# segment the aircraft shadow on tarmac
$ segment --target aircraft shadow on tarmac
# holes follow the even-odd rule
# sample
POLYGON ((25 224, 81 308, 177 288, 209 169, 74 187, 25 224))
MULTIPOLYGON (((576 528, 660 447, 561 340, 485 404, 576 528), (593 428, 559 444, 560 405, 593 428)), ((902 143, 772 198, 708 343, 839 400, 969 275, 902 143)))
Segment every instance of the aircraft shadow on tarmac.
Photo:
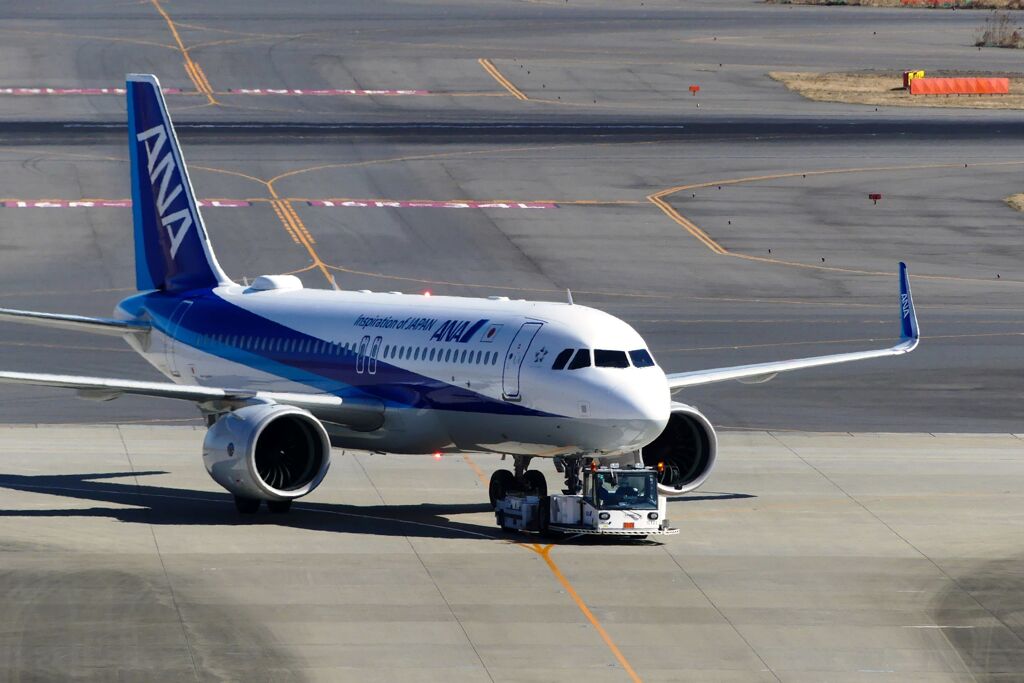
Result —
MULTIPOLYGON (((0 488, 67 497, 77 500, 128 506, 124 507, 108 507, 36 509, 0 509, 0 517, 105 517, 128 523, 187 526, 192 525, 224 526, 265 524, 319 531, 387 536, 405 536, 439 538, 483 538, 497 540, 522 540, 524 536, 502 533, 498 528, 454 521, 448 517, 466 514, 492 512, 489 503, 451 504, 382 505, 362 506, 297 501, 288 514, 272 514, 264 510, 254 515, 243 515, 235 512, 230 495, 213 492, 109 481, 113 479, 128 479, 167 474, 162 471, 141 471, 50 475, 0 475, 0 488)), ((674 499, 683 502, 753 498, 751 494, 713 493, 705 495, 674 499)))

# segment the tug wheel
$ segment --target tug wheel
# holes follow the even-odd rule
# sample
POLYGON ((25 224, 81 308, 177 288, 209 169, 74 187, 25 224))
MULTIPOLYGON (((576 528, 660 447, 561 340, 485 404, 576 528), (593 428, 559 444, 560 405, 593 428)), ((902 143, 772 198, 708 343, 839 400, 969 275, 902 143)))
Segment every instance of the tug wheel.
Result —
POLYGON ((496 507, 497 500, 505 497, 508 491, 514 488, 515 484, 515 478, 512 472, 508 470, 498 470, 491 474, 489 485, 489 497, 492 508, 496 507))

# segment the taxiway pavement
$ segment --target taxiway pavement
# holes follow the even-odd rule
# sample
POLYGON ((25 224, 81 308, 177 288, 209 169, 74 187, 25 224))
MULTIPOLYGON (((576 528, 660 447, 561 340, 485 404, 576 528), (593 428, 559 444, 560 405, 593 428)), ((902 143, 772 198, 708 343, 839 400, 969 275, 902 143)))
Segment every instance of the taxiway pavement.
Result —
MULTIPOLYGON (((499 533, 475 468, 488 472, 502 463, 491 457, 429 459, 336 452, 330 478, 288 515, 241 517, 197 462, 202 430, 182 427, 25 426, 0 428, 0 518, 0 609, 5 616, 0 643, 0 676, 10 680, 233 680, 358 681, 375 680, 528 681, 576 679, 607 681, 645 680, 792 681, 1013 681, 1024 676, 1019 534, 1024 501, 1013 483, 1024 476, 1020 437, 1006 435, 725 433, 717 471, 700 493, 670 502, 670 517, 683 532, 660 543, 561 542, 536 546, 537 538, 499 533)), ((542 464, 552 488, 560 482, 552 468, 542 464)))

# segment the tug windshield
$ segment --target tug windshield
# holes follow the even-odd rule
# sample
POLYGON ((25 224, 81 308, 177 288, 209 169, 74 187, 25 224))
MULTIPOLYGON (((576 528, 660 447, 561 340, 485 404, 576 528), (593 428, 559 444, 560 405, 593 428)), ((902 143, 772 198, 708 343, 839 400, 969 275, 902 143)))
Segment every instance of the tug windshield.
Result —
POLYGON ((592 501, 596 508, 609 510, 620 509, 649 509, 656 510, 658 506, 658 493, 655 473, 651 472, 622 470, 617 472, 600 472, 595 474, 593 493, 595 499, 592 501))

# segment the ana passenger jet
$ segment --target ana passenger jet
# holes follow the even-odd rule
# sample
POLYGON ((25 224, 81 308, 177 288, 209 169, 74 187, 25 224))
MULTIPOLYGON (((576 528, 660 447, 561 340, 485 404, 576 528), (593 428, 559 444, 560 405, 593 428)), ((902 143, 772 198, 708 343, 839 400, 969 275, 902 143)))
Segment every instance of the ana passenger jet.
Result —
POLYGON ((213 479, 233 495, 239 512, 254 513, 264 500, 272 512, 287 512, 292 501, 315 490, 328 471, 331 447, 398 453, 486 452, 513 455, 514 471, 500 469, 490 478, 491 501, 515 490, 546 492, 544 475, 528 468, 532 457, 554 458, 571 491, 578 483, 579 468, 589 459, 636 455, 659 469, 662 492, 679 495, 703 484, 716 460, 717 440, 714 428, 697 409, 672 400, 672 391, 727 380, 763 381, 786 371, 909 353, 918 345, 918 328, 905 265, 899 264, 900 340, 889 348, 723 368, 666 373, 656 363, 642 338, 630 325, 602 311, 570 303, 305 289, 294 275, 264 275, 245 287, 231 280, 220 267, 211 246, 157 79, 151 75, 128 75, 127 101, 137 292, 119 303, 111 319, 0 309, 0 317, 12 321, 121 337, 170 381, 159 382, 8 371, 0 373, 0 381, 74 389, 84 398, 107 400, 129 393, 194 402, 208 421, 202 460, 213 479))

